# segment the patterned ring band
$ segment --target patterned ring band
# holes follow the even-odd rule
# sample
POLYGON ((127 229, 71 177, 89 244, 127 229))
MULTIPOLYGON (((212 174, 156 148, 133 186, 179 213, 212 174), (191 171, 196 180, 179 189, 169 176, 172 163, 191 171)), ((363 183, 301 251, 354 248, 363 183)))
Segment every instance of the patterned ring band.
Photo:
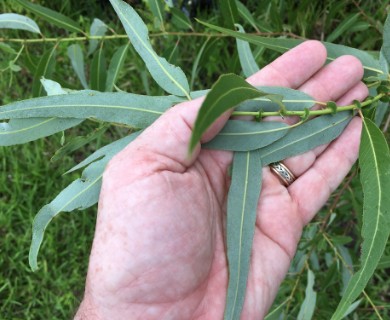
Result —
POLYGON ((292 172, 282 163, 280 162, 274 162, 269 165, 269 166, 271 170, 281 181, 284 185, 286 187, 290 186, 296 179, 292 172))

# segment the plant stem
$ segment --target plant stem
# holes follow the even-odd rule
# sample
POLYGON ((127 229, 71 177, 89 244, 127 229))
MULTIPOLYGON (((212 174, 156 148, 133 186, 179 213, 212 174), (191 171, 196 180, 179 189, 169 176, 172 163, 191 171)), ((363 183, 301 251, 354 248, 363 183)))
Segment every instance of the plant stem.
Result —
MULTIPOLYGON (((302 117, 309 116, 316 116, 330 114, 334 113, 334 109, 329 108, 318 110, 313 110, 291 111, 287 110, 282 112, 281 110, 277 111, 265 112, 236 111, 232 113, 232 116, 250 116, 261 117, 261 118, 269 116, 280 116, 284 117, 289 116, 298 116, 302 117)), ((368 106, 384 97, 386 95, 383 93, 381 93, 376 96, 361 103, 359 106, 364 107, 368 106)), ((337 112, 339 112, 360 109, 356 104, 349 104, 351 105, 341 106, 337 107, 337 112)))

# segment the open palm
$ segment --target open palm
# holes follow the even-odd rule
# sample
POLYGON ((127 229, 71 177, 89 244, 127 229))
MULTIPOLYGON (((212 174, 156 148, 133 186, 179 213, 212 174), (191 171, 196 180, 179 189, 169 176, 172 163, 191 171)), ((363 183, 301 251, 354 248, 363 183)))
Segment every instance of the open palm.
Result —
MULTIPOLYGON (((222 319, 224 311, 228 279, 228 271, 225 242, 226 200, 230 181, 228 173, 232 158, 232 152, 197 149, 191 159, 186 156, 192 127, 201 103, 200 99, 178 105, 167 112, 111 161, 104 174, 96 231, 90 261, 84 300, 76 317, 90 319, 222 319)), ((242 319, 260 319, 266 314, 289 267, 303 228, 314 216, 345 176, 357 158, 361 121, 356 117, 336 141, 299 156, 283 161, 299 179, 286 189, 267 167, 263 169, 263 186, 259 202, 250 269, 242 319)), ((360 62, 351 56, 344 56, 323 67, 327 52, 319 42, 308 41, 290 51, 248 79, 252 85, 284 86, 304 91, 319 101, 335 100, 342 105, 367 96, 367 89, 360 81, 363 71, 360 62)), ((221 129, 229 115, 225 114, 211 127, 201 141, 208 141, 221 129)))

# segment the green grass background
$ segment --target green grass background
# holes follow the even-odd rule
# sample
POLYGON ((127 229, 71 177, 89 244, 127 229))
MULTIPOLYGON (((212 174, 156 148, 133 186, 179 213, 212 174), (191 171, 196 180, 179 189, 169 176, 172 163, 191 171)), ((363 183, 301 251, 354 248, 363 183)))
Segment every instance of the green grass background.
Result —
MULTIPOLYGON (((82 297, 89 253, 93 236, 96 213, 95 207, 88 210, 61 214, 52 221, 47 230, 39 257, 39 270, 33 274, 28 267, 28 252, 31 239, 31 224, 35 215, 43 205, 51 201, 59 191, 79 176, 79 172, 62 176, 64 172, 95 150, 127 133, 124 129, 110 126, 106 134, 56 162, 51 162, 50 158, 61 146, 61 134, 19 146, 0 148, 0 319, 71 319, 82 297)), ((295 319, 304 298, 306 282, 306 268, 310 267, 315 273, 315 289, 318 293, 314 319, 329 319, 339 300, 343 276, 342 259, 335 253, 341 245, 346 249, 353 264, 358 264, 359 255, 360 227, 359 215, 362 202, 361 188, 354 170, 315 220, 307 228, 292 269, 282 286, 275 305, 287 300, 284 319, 295 319), (323 231, 319 232, 321 226, 332 213, 337 215, 337 220, 323 231)), ((389 1, 324 1, 263 0, 244 2, 256 19, 260 31, 277 35, 282 34, 324 40, 331 36, 333 42, 375 52, 380 48, 384 21, 389 5, 389 1), (354 23, 348 25, 348 21, 358 13, 358 17, 354 23), (335 32, 340 25, 345 27, 339 32, 335 32)), ((211 42, 206 55, 201 58, 193 89, 209 88, 220 74, 230 72, 241 73, 233 39, 221 38, 211 42)), ((390 253, 388 245, 385 257, 366 290, 366 296, 350 319, 390 319, 390 253)), ((119 33, 124 32, 107 1, 92 1, 55 0, 35 2, 61 12, 79 22, 87 31, 93 18, 98 17, 119 33)), ((186 74, 190 76, 196 55, 207 37, 175 36, 153 38, 153 44, 156 50, 184 69, 186 74)), ((33 77, 22 55, 17 63, 23 68, 20 72, 11 74, 8 70, 0 73, 0 105, 30 97, 33 77)), ((157 94, 163 93, 147 75, 140 59, 131 51, 117 83, 120 89, 130 92, 157 94)), ((68 88, 82 89, 66 56, 67 42, 59 45, 54 78, 68 88)), ((192 11, 198 18, 218 24, 218 9, 215 2, 208 8, 195 5, 192 11)), ((99 125, 87 122, 77 128, 66 131, 65 136, 66 141, 85 135, 99 125)), ((68 37, 68 33, 26 13, 36 20, 47 37, 68 37)), ((132 1, 148 24, 152 33, 160 32, 154 23, 146 2, 132 1)), ((12 1, 1 1, 0 13, 15 12, 26 14, 24 10, 12 1)), ((28 44, 28 50, 34 60, 53 44, 28 44)), ((0 31, 0 38, 29 38, 28 32, 0 31)), ((262 67, 277 55, 265 49, 256 59, 262 67)), ((108 57, 124 40, 105 41, 108 57)), ((0 70, 12 57, 0 51, 0 70)), ((177 31, 167 16, 166 31, 177 31)), ((199 33, 209 32, 194 22, 195 31, 199 33)), ((242 20, 247 32, 254 32, 250 25, 242 20)), ((17 51, 21 46, 13 44, 17 51)), ((86 61, 88 71, 90 59, 86 61)), ((79 43, 86 48, 86 43, 79 43)))

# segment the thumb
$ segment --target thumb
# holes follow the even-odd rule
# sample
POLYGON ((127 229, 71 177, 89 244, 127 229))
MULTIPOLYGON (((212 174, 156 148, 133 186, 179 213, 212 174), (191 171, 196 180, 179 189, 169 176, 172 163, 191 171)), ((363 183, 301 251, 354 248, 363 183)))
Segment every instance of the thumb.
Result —
MULTIPOLYGON (((200 150, 200 142, 195 148, 191 155, 189 152, 189 144, 196 118, 199 110, 204 99, 204 96, 190 101, 179 104, 171 108, 159 118, 138 137, 129 147, 135 148, 139 151, 144 151, 151 152, 170 159, 186 167, 191 166, 199 154, 200 150)), ((216 121, 215 121, 202 137, 201 142, 206 142, 212 139, 224 126, 230 115, 231 111, 227 111, 216 121)))

